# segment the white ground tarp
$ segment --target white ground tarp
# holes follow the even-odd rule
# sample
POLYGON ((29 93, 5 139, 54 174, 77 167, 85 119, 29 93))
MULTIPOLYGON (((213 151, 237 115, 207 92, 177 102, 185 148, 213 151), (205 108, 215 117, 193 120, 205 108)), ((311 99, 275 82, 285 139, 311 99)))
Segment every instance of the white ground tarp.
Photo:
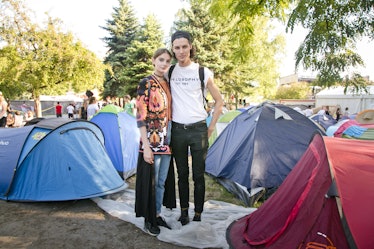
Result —
MULTIPOLYGON (((210 200, 205 202, 204 209, 201 222, 191 222, 187 225, 183 226, 177 221, 180 215, 179 200, 177 200, 177 208, 172 210, 163 207, 162 211, 162 215, 172 230, 160 226, 161 232, 157 237, 159 240, 181 246, 186 246, 198 248, 229 248, 226 239, 226 229, 233 221, 246 215, 256 210, 255 208, 247 208, 224 202, 210 200)), ((134 224, 138 227, 143 230, 144 220, 142 217, 137 218, 134 211, 135 201, 135 191, 127 188, 125 191, 105 198, 93 198, 97 205, 109 214, 123 220, 134 224)), ((190 219, 193 215, 193 203, 190 203, 190 211, 189 209, 190 219)))

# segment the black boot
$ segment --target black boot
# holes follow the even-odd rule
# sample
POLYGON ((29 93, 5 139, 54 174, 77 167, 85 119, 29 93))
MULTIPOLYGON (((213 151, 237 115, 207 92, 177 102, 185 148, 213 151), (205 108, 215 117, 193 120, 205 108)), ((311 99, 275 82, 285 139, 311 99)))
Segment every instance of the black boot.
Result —
POLYGON ((177 220, 180 221, 183 226, 189 223, 190 219, 189 221, 188 210, 188 208, 182 208, 181 213, 181 215, 179 219, 177 220))
POLYGON ((195 214, 193 218, 193 221, 197 221, 200 222, 201 220, 201 213, 195 212, 195 214))

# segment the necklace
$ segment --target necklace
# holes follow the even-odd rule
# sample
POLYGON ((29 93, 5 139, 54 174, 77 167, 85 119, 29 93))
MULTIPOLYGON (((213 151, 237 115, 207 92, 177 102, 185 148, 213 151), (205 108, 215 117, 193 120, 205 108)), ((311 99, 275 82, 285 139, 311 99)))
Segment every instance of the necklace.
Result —
POLYGON ((163 78, 163 75, 160 75, 162 76, 155 74, 157 73, 153 73, 156 77, 161 78, 163 78))

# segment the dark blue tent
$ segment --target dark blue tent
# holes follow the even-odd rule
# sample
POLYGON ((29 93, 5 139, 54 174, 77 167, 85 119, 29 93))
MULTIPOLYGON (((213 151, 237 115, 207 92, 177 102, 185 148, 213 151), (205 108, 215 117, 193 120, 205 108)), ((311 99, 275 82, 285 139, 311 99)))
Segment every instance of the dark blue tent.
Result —
POLYGON ((135 174, 136 170, 139 149, 140 135, 139 129, 138 129, 135 117, 128 114, 121 108, 112 104, 110 104, 102 108, 90 121, 98 125, 104 133, 105 141, 105 147, 109 156, 112 161, 115 168, 125 179, 135 174))
POLYGON ((325 134, 315 123, 300 113, 285 105, 269 103, 266 102, 258 106, 245 111, 236 117, 221 133, 209 149, 206 161, 206 172, 215 177, 230 191, 234 193, 248 205, 252 202, 249 198, 251 190, 261 188, 270 189, 279 187, 285 178, 293 168, 307 148, 314 133, 318 130, 325 134))
POLYGON ((104 137, 99 127, 92 123, 85 121, 76 121, 59 118, 43 119, 34 125, 18 128, 0 128, 0 199, 16 201, 59 201, 91 198, 117 192, 125 188, 125 184, 114 168, 112 163, 105 150, 104 143, 104 137))
POLYGON ((315 114, 310 117, 308 117, 319 125, 326 131, 328 128, 329 127, 336 124, 337 122, 331 115, 321 114, 315 114))

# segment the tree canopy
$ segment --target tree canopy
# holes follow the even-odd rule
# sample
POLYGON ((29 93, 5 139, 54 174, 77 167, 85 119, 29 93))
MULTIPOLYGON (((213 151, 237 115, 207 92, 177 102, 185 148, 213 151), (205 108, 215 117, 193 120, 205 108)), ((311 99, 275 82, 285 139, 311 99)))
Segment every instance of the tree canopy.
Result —
POLYGON ((233 20, 236 24, 234 29, 237 36, 241 43, 249 39, 253 34, 253 20, 261 16, 265 16, 287 22, 287 31, 293 32, 295 27, 300 26, 308 30, 308 33, 295 54, 296 63, 295 70, 301 65, 306 69, 310 69, 319 73, 318 79, 321 85, 329 86, 337 82, 342 82, 342 78, 346 70, 363 64, 363 60, 356 50, 355 46, 358 40, 364 36, 368 37, 372 40, 374 36, 374 27, 373 23, 374 11, 374 0, 343 0, 339 1, 319 0, 303 0, 299 1, 287 0, 246 1, 242 0, 199 0, 202 2, 211 4, 210 10, 216 18, 224 20, 233 20))
POLYGON ((276 68, 277 66, 276 54, 283 49, 283 42, 281 37, 270 38, 270 33, 272 28, 266 17, 260 17, 251 21, 252 35, 249 40, 241 41, 236 37, 236 20, 221 18, 215 18, 209 11, 209 4, 195 0, 190 0, 190 8, 181 10, 178 15, 174 25, 173 29, 183 29, 191 32, 194 38, 194 44, 196 51, 195 61, 213 70, 215 75, 215 80, 226 97, 234 96, 237 100, 245 96, 258 94, 265 98, 270 98, 275 95, 276 81, 278 77, 276 68))
POLYGON ((112 71, 107 71, 104 87, 103 97, 109 96, 112 97, 121 97, 127 94, 134 96, 136 92, 136 88, 141 79, 150 74, 153 69, 151 59, 153 54, 156 49, 165 46, 162 41, 163 37, 163 32, 160 24, 154 15, 148 15, 145 19, 143 24, 139 23, 134 14, 133 8, 127 0, 119 0, 119 7, 114 9, 111 20, 107 20, 107 25, 103 28, 109 32, 109 36, 103 39, 109 48, 108 54, 104 62, 112 67, 112 71))
POLYGON ((41 115, 40 105, 38 106, 40 94, 64 94, 69 90, 73 90, 77 92, 83 91, 102 84, 104 73, 104 66, 94 53, 85 48, 70 32, 62 32, 60 27, 61 21, 57 19, 48 18, 47 22, 45 27, 41 27, 32 21, 28 15, 29 11, 22 3, 22 1, 10 0, 4 0, 1 4, 0 13, 2 24, 0 31, 0 39, 5 44, 0 50, 0 60, 3 62, 0 68, 0 88, 5 92, 7 97, 12 98, 28 94, 35 100, 38 117, 41 115))

